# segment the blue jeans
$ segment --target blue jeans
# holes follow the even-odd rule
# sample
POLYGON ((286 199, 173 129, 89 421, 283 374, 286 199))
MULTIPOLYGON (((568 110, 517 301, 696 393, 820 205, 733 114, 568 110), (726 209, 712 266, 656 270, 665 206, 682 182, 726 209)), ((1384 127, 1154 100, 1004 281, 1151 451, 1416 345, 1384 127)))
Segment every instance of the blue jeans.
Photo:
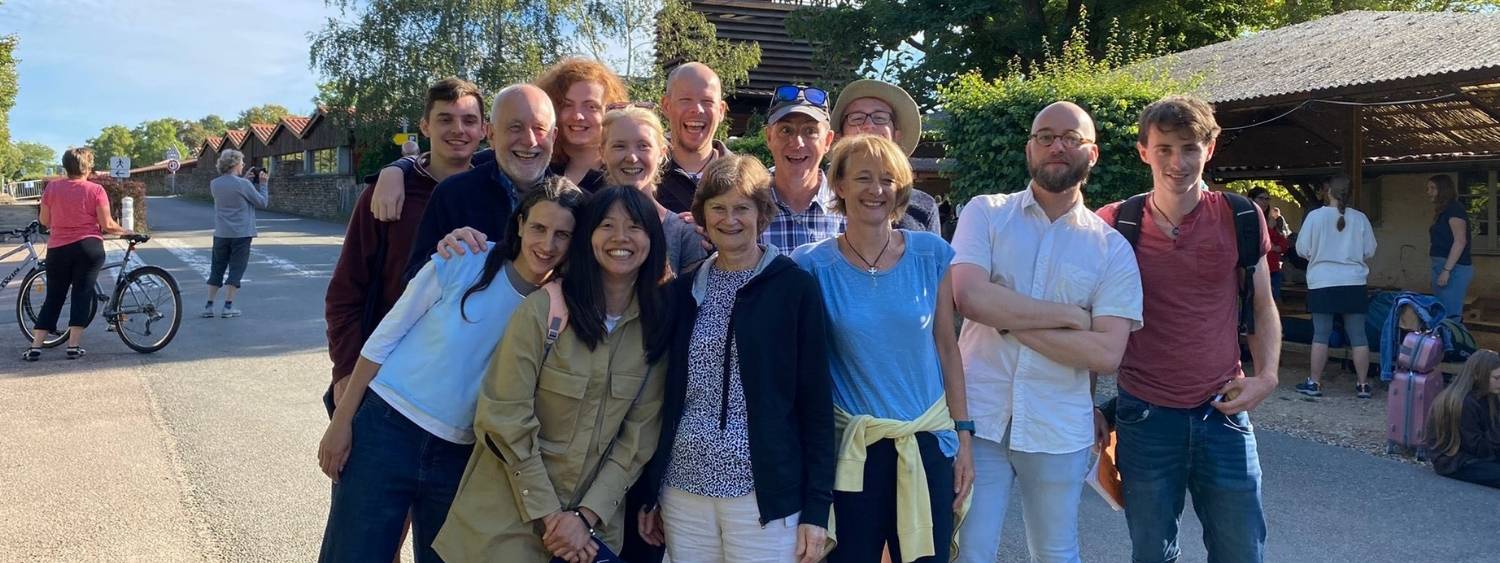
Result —
POLYGON ((452 443, 428 433, 394 409, 376 393, 368 390, 353 420, 353 438, 350 454, 337 483, 333 486, 331 507, 319 558, 321 562, 353 562, 392 561, 398 551, 406 518, 410 513, 416 561, 420 563, 441 563, 431 544, 444 522, 455 496, 473 446, 452 443))
POLYGON ((1473 278, 1473 265, 1456 265, 1449 276, 1448 286, 1438 287, 1437 279, 1446 263, 1446 257, 1430 257, 1431 263, 1431 286, 1433 295, 1443 304, 1446 316, 1462 318, 1462 309, 1467 290, 1473 278))
POLYGON ((1010 430, 999 443, 977 437, 971 440, 975 470, 972 503, 960 529, 957 559, 960 563, 993 563, 998 559, 1002 528, 1012 493, 1019 491, 1030 561, 1038 563, 1076 563, 1080 561, 1078 529, 1078 510, 1090 461, 1090 449, 1086 447, 1072 453, 1056 454, 1015 451, 1010 448, 1010 430))
POLYGON ((1190 409, 1162 407, 1145 402, 1121 389, 1117 405, 1118 467, 1122 477, 1126 516, 1132 542, 1132 560, 1138 563, 1174 562, 1179 558, 1178 529, 1186 491, 1192 491, 1195 512, 1203 526, 1203 539, 1210 563, 1263 562, 1266 527, 1261 498, 1261 472, 1253 430, 1246 412, 1227 417, 1206 403, 1190 409))
POLYGON ((1281 290, 1284 279, 1284 275, 1282 271, 1270 272, 1270 286, 1274 302, 1280 303, 1282 301, 1281 290))

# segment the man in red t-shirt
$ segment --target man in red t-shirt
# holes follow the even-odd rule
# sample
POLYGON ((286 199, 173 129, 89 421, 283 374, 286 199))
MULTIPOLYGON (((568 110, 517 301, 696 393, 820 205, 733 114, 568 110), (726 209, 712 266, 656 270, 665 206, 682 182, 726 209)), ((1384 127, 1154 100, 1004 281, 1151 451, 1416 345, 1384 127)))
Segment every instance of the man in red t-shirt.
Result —
MULTIPOLYGON (((1142 281, 1144 328, 1131 334, 1118 374, 1119 397, 1116 412, 1119 446, 1118 465, 1124 485, 1125 510, 1136 562, 1176 561, 1180 553, 1176 536, 1186 490, 1192 490, 1195 509, 1203 526, 1209 561, 1263 561, 1266 527, 1261 500, 1261 470, 1248 414, 1276 388, 1278 377, 1280 325, 1263 256, 1254 273, 1255 332, 1248 337, 1256 374, 1246 378, 1239 362, 1237 249, 1233 216, 1222 193, 1208 191, 1201 178, 1220 130, 1207 103, 1192 97, 1172 96, 1151 104, 1140 115, 1139 155, 1152 168, 1153 186, 1145 206, 1135 250, 1142 281)), ((1098 214, 1113 225, 1119 203, 1100 208, 1098 214)), ((1261 253, 1270 250, 1270 242, 1262 230, 1261 253)))

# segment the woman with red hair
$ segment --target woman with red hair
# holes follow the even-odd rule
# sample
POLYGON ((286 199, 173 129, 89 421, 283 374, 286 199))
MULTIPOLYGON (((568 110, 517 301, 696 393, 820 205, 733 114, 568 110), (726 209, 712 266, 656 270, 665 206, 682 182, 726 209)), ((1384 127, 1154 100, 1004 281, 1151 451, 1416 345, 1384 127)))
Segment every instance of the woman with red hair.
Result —
POLYGON ((546 92, 555 107, 558 132, 550 173, 567 177, 589 194, 605 185, 600 149, 603 117, 608 106, 627 101, 627 92, 620 78, 606 66, 595 60, 571 56, 555 64, 534 81, 534 85, 546 92))

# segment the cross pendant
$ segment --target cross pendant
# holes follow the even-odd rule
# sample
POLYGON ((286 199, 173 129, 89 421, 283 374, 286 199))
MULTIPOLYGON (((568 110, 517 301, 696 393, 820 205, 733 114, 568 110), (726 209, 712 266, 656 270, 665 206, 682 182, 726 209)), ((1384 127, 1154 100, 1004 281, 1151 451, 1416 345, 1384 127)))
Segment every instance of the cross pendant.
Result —
POLYGON ((874 267, 869 267, 868 270, 869 275, 873 276, 877 273, 877 269, 874 267))

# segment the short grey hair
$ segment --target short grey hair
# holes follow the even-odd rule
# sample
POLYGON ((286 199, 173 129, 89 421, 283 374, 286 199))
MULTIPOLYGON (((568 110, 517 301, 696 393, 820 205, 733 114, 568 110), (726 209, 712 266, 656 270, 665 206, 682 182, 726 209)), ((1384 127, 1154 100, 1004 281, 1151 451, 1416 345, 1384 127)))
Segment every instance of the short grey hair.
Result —
POLYGON ((231 172, 234 168, 243 164, 244 160, 244 156, 242 152, 231 149, 226 149, 221 152, 216 163, 216 167, 219 173, 224 174, 231 172))

